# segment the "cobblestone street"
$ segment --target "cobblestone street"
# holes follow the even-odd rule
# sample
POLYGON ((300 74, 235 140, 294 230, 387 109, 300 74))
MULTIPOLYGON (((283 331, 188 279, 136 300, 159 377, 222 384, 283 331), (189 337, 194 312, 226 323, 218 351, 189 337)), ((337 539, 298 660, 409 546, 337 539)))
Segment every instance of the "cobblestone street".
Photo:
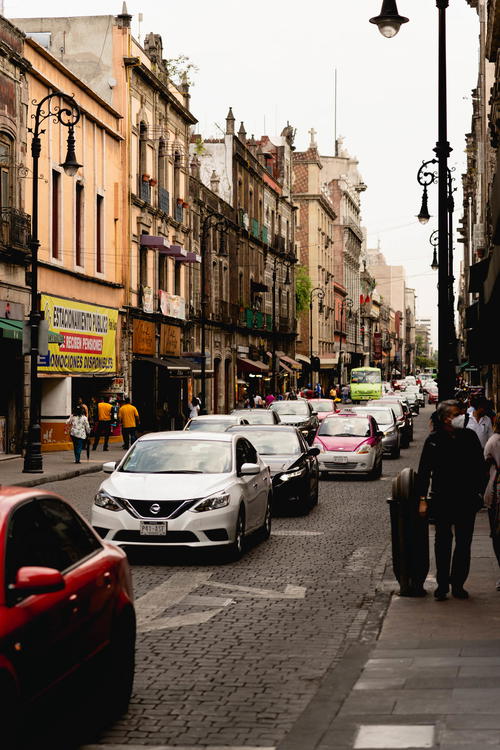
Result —
MULTIPOLYGON (((134 694, 127 716, 88 741, 104 745, 274 747, 284 738, 316 692, 326 670, 340 658, 350 644, 370 635, 387 605, 387 597, 380 592, 375 603, 376 590, 382 579, 388 551, 389 530, 386 500, 391 490, 391 478, 403 467, 417 463, 421 439, 427 430, 429 407, 415 421, 415 443, 396 460, 385 459, 382 480, 330 479, 321 481, 319 505, 307 516, 276 517, 270 541, 253 545, 239 563, 225 564, 206 558, 159 554, 135 555, 131 559, 139 622, 137 664, 134 694)), ((89 475, 45 486, 71 499, 86 516, 102 475, 89 475)))

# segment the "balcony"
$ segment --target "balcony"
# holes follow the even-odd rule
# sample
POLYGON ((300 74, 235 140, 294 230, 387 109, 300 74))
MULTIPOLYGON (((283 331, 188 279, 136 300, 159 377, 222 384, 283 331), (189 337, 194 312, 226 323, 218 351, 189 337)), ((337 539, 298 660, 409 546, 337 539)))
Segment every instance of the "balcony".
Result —
POLYGON ((183 223, 184 212, 183 205, 178 203, 176 203, 175 208, 175 220, 180 223, 183 223))
POLYGON ((232 310, 230 314, 230 306, 228 301, 219 299, 215 301, 214 318, 217 320, 229 323, 232 322, 232 310))
POLYGON ((158 190, 158 208, 163 212, 168 215, 169 213, 169 192, 165 188, 159 187, 158 190))
POLYGON ((10 207, 4 207, 0 209, 0 245, 7 248, 20 250, 25 252, 29 252, 29 240, 31 229, 31 217, 16 208, 10 207))
POLYGON ((252 236, 258 239, 260 239, 260 228, 258 220, 254 219, 252 219, 251 224, 251 230, 252 236))
POLYGON ((263 225, 262 228, 262 240, 266 245, 268 242, 268 229, 267 227, 263 225))
POLYGON ((285 239, 283 236, 279 235, 275 235, 274 241, 274 245, 276 249, 280 251, 285 252, 286 242, 285 244, 285 239))
POLYGON ((141 199, 147 203, 151 203, 151 186, 149 182, 144 180, 140 180, 139 187, 139 195, 141 199))

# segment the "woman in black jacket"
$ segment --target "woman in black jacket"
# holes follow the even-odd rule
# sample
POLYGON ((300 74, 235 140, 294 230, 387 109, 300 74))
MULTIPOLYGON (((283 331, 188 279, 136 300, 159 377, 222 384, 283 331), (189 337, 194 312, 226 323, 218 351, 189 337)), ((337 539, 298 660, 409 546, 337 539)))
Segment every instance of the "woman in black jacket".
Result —
POLYGON ((439 601, 446 599, 451 584, 452 596, 461 599, 469 598, 464 586, 470 567, 470 553, 476 513, 482 506, 482 494, 485 484, 485 464, 480 443, 473 430, 463 429, 459 401, 449 400, 440 403, 437 408, 434 429, 425 440, 418 469, 417 490, 420 501, 419 510, 422 516, 428 513, 427 496, 430 488, 431 515, 435 522, 435 548, 437 588, 433 596, 439 601), (455 538, 455 547, 452 558, 453 533, 455 538))

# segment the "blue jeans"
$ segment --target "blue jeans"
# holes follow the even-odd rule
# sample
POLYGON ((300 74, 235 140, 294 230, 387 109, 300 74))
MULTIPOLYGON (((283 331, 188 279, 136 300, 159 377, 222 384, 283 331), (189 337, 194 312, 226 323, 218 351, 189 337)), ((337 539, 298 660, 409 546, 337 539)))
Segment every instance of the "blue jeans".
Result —
POLYGON ((80 462, 80 458, 81 454, 84 444, 84 439, 79 437, 71 436, 73 444, 75 460, 76 462, 80 462))

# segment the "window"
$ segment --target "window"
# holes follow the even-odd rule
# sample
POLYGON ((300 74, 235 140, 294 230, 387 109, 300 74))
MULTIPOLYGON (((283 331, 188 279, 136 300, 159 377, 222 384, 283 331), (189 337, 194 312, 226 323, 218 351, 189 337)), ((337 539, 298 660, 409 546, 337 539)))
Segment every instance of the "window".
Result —
POLYGON ((148 253, 147 248, 141 247, 139 253, 139 283, 141 287, 148 286, 148 270, 147 265, 148 257, 148 253))
POLYGON ((61 176, 59 172, 52 169, 52 250, 51 254, 53 258, 58 259, 60 258, 60 184, 61 176))
POLYGON ((96 200, 96 273, 103 273, 103 200, 104 202, 103 196, 97 195, 96 200))
POLYGON ((168 284, 168 275, 167 256, 160 253, 158 257, 158 284, 160 289, 167 292, 168 284))
POLYGON ((244 463, 258 463, 257 453, 254 447, 245 439, 241 439, 237 441, 236 453, 237 471, 239 472, 241 468, 244 463))
POLYGON ((6 207, 10 206, 12 202, 11 189, 11 179, 10 181, 11 169, 12 147, 10 138, 3 134, 0 137, 0 207, 6 207))
POLYGON ((244 305, 243 281, 243 273, 241 272, 239 273, 238 292, 238 300, 240 305, 244 305))
POLYGON ((165 140, 161 139, 159 143, 158 158, 158 183, 159 187, 163 188, 167 188, 167 152, 165 140))
POLYGON ((181 263, 175 261, 174 284, 174 295, 182 296, 181 273, 181 263))
POLYGON ((174 191, 174 199, 176 200, 182 197, 180 193, 180 179, 181 159, 181 155, 177 150, 174 155, 174 181, 173 185, 174 191))
POLYGON ((83 249, 83 229, 84 207, 84 188, 82 182, 76 182, 75 191, 75 261, 76 265, 81 267, 84 266, 83 249))

